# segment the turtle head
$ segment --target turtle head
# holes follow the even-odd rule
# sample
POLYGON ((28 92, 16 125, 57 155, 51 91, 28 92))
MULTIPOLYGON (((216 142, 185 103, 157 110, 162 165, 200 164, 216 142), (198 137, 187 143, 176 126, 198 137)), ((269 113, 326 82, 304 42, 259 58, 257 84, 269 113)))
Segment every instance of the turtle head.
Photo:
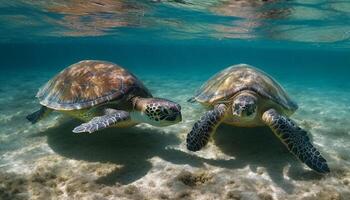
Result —
POLYGON ((150 124, 154 126, 167 126, 175 124, 181 121, 182 121, 181 108, 182 107, 178 104, 169 100, 158 98, 138 98, 136 105, 136 110, 138 110, 140 115, 140 120, 138 121, 144 122, 150 124))
POLYGON ((233 101, 232 108, 232 113, 235 118, 239 118, 241 120, 247 121, 252 120, 256 117, 257 111, 257 98, 252 94, 248 92, 242 92, 242 93, 236 96, 233 101))

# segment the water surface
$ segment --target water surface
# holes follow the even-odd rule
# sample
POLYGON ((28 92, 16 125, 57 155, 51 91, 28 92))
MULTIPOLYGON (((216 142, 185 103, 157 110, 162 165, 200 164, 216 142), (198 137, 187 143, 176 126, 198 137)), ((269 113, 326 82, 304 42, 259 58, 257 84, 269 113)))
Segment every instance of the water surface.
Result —
POLYGON ((194 0, 114 1, 110 0, 24 1, 0 1, 0 50, 1 54, 0 97, 0 199, 216 199, 350 199, 350 161, 350 113, 350 82, 349 22, 350 3, 346 1, 264 1, 194 0), (56 113, 32 126, 24 117, 40 107, 35 95, 39 87, 64 68, 83 59, 107 60, 125 67, 139 77, 155 96, 171 99, 182 104, 183 122, 169 127, 157 128, 144 124, 125 129, 109 129, 93 134, 74 134, 70 131, 81 122, 56 113), (332 173, 325 175, 317 174, 298 161, 279 141, 268 128, 237 128, 223 125, 219 127, 211 142, 201 151, 193 153, 186 150, 185 139, 192 126, 206 110, 200 106, 186 101, 211 75, 231 65, 244 62, 262 69, 275 78, 298 104, 299 108, 292 118, 308 132, 314 143, 328 161, 332 173))

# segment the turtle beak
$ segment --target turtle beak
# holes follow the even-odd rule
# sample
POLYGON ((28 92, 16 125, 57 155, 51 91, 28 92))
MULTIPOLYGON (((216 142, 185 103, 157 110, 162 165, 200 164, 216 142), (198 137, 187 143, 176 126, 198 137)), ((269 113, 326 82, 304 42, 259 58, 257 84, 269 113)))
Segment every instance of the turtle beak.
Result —
POLYGON ((178 122, 181 122, 182 120, 182 116, 181 112, 178 112, 173 114, 176 115, 176 120, 174 121, 178 122))
POLYGON ((244 117, 243 116, 243 112, 241 111, 234 111, 233 114, 233 116, 240 118, 244 117))

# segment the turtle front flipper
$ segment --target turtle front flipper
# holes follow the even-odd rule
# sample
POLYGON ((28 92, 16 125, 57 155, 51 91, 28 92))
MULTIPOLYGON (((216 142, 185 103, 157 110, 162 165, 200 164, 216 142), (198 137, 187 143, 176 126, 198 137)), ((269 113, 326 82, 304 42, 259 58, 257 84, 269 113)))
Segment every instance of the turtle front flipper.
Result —
POLYGON ((131 120, 129 112, 124 111, 120 110, 116 110, 108 109, 108 111, 105 115, 97 117, 94 117, 93 119, 86 123, 84 123, 79 126, 75 127, 73 130, 74 133, 87 132, 91 133, 108 127, 116 125, 120 123, 127 123, 131 120))
POLYGON ((199 150, 207 144, 210 137, 212 133, 214 133, 216 129, 223 119, 225 115, 227 108, 224 104, 220 104, 216 106, 215 106, 213 110, 206 112, 204 116, 202 116, 200 120, 195 123, 190 133, 188 133, 186 141, 187 143, 187 149, 191 151, 197 151, 199 150))
POLYGON ((36 111, 33 113, 26 116, 26 119, 32 123, 33 124, 37 123, 40 120, 49 114, 52 110, 44 106, 43 106, 37 111, 36 111))
POLYGON ((273 131, 278 138, 286 145, 286 147, 304 163, 312 169, 320 173, 330 172, 327 162, 322 156, 318 150, 312 145, 306 131, 297 126, 295 123, 286 117, 281 115, 274 109, 270 109, 263 114, 262 119, 273 131))

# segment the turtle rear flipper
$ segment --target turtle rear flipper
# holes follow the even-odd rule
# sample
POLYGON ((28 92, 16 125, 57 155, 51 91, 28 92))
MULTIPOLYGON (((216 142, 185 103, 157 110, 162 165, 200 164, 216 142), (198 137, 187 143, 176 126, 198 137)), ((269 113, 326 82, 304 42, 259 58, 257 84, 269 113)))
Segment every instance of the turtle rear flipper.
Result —
POLYGON ((37 111, 36 111, 33 113, 26 116, 26 119, 32 123, 33 124, 37 123, 37 122, 43 118, 52 111, 48 108, 44 106, 43 106, 37 111))
POLYGON ((187 102, 192 103, 196 102, 196 101, 195 97, 190 97, 192 98, 187 99, 187 102))
POLYGON ((188 133, 186 141, 187 143, 187 149, 191 151, 197 151, 199 150, 207 144, 211 134, 215 132, 215 130, 223 119, 225 115, 227 107, 223 104, 217 105, 214 109, 207 112, 205 114, 200 120, 195 123, 190 133, 188 133))
POLYGON ((327 162, 322 156, 318 150, 312 145, 306 131, 297 126, 295 123, 286 117, 281 115, 274 109, 270 109, 263 114, 262 119, 273 131, 278 138, 286 145, 286 147, 304 163, 312 169, 320 173, 325 173, 330 172, 327 162))
POLYGON ((95 117, 93 119, 86 123, 81 124, 81 125, 74 128, 73 131, 74 133, 87 132, 91 133, 111 126, 117 125, 118 123, 127 122, 131 120, 129 112, 118 110, 108 109, 108 112, 106 112, 106 115, 95 117))

